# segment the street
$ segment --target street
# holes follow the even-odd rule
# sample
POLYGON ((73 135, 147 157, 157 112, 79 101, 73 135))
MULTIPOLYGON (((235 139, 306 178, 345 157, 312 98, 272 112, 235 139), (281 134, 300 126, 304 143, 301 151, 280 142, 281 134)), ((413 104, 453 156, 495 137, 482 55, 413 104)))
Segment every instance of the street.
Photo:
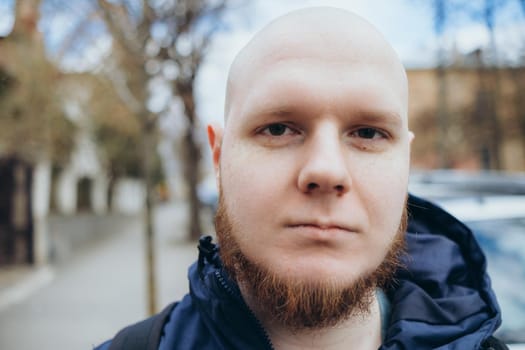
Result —
MULTIPOLYGON (((108 232, 106 237, 85 247, 65 263, 58 266, 53 266, 55 276, 51 282, 36 291, 29 297, 0 311, 0 350, 22 350, 89 349, 111 337, 122 327, 146 317, 146 296, 142 219, 138 217, 129 217, 122 232, 108 232)), ((157 265, 158 303, 159 309, 171 301, 179 298, 188 291, 186 274, 187 268, 197 257, 196 243, 188 243, 183 241, 185 209, 180 203, 158 206, 155 213, 157 265)))

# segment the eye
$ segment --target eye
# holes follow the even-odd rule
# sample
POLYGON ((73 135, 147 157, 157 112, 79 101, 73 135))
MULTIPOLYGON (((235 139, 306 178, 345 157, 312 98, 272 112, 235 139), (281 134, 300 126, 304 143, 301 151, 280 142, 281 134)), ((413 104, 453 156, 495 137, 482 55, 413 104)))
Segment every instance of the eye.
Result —
POLYGON ((272 124, 267 127, 269 133, 274 136, 279 136, 284 134, 286 130, 287 127, 283 124, 272 124))
POLYGON ((385 137, 384 133, 383 133, 378 130, 374 128, 368 127, 364 127, 356 130, 357 131, 352 132, 352 136, 357 137, 364 139, 372 139, 383 138, 385 137))
POLYGON ((284 124, 280 123, 274 123, 269 125, 262 129, 262 133, 267 134, 271 136, 281 136, 287 134, 293 133, 294 132, 291 128, 284 124))

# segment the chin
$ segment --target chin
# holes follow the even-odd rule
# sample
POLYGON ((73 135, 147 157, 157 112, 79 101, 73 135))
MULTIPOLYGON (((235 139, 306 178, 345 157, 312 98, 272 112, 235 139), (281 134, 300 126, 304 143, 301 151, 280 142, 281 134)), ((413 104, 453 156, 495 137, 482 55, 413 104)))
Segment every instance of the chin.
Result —
POLYGON ((354 261, 335 259, 331 257, 301 257, 303 258, 289 259, 287 260, 275 258, 268 262, 262 264, 270 272, 286 280, 302 283, 310 283, 315 284, 320 283, 324 283, 340 285, 347 285, 353 283, 362 276, 375 270, 376 267, 368 267, 354 261))

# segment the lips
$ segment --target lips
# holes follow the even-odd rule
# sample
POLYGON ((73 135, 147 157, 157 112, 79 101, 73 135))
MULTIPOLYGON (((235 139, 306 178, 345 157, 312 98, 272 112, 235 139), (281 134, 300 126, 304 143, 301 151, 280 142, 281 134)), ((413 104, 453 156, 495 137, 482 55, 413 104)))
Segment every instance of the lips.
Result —
POLYGON ((322 243, 323 245, 328 243, 332 244, 340 241, 352 236, 353 231, 342 225, 332 223, 328 224, 308 223, 296 223, 294 224, 288 225, 287 230, 291 233, 290 238, 294 237, 294 240, 295 244, 309 244, 312 242, 322 243), (295 239, 300 237, 300 240, 295 239))
POLYGON ((359 231, 357 229, 346 224, 338 222, 300 221, 295 221, 297 222, 292 222, 286 225, 286 226, 290 228, 307 229, 323 231, 329 232, 330 231, 345 231, 349 233, 355 233, 359 231))

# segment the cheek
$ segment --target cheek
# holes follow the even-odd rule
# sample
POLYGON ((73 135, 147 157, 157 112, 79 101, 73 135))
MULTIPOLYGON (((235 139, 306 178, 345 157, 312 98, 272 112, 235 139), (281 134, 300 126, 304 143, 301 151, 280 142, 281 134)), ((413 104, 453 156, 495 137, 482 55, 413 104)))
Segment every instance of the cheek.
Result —
POLYGON ((283 203, 282 197, 290 182, 287 176, 290 171, 283 162, 278 159, 272 159, 272 162, 264 161, 266 157, 255 150, 238 146, 230 148, 229 152, 223 154, 221 161, 221 185, 227 207, 240 232, 249 232, 261 227, 262 223, 269 223, 276 210, 280 209, 283 203))
POLYGON ((372 231, 382 235, 388 233, 395 234, 398 227, 403 210, 407 194, 407 188, 409 168, 409 159, 404 152, 399 152, 388 157, 384 157, 375 161, 363 162, 359 171, 359 175, 354 176, 354 189, 359 195, 368 213, 372 231))

